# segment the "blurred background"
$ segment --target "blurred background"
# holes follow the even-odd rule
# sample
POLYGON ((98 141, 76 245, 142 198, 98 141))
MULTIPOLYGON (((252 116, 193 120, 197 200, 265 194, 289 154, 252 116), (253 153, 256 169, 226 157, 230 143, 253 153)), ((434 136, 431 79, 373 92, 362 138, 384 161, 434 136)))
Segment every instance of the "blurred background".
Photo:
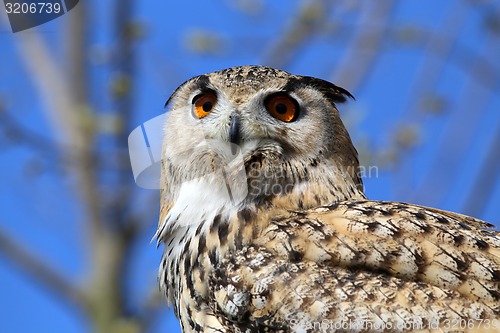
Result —
POLYGON ((166 111, 162 107, 174 89, 189 77, 235 65, 261 64, 328 80, 351 91, 357 100, 338 107, 359 151, 363 165, 372 167, 364 180, 369 198, 411 202, 472 215, 500 225, 500 1, 479 0, 417 1, 296 0, 170 1, 111 1, 83 0, 67 14, 46 24, 13 35, 1 4, 0 16, 0 321, 3 332, 129 333, 140 332, 180 332, 177 320, 160 296, 155 278, 162 250, 149 243, 155 231, 159 211, 158 190, 143 190, 134 183, 127 148, 127 137, 134 128, 166 111))

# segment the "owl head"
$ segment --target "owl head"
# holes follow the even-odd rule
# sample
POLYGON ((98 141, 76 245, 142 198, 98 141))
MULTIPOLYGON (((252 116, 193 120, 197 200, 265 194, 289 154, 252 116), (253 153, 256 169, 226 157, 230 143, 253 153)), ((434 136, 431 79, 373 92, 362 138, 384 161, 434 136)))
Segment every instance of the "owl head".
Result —
POLYGON ((283 198, 292 193, 304 193, 312 188, 328 185, 330 193, 335 188, 345 192, 357 192, 363 187, 358 172, 359 164, 356 151, 340 118, 336 105, 353 96, 346 90, 326 81, 317 78, 293 75, 284 71, 260 66, 239 66, 191 78, 177 88, 166 104, 170 108, 164 134, 162 194, 164 201, 173 202, 181 185, 194 179, 223 170, 226 183, 241 183, 241 168, 245 172, 244 184, 237 184, 247 189, 245 201, 262 202, 283 198))

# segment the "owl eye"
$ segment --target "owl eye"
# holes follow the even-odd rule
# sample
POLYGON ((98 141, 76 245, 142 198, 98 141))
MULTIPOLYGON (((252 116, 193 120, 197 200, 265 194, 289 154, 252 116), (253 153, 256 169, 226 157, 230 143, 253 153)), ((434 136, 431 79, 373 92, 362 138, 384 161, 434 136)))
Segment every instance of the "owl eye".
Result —
POLYGON ((288 95, 282 93, 278 93, 270 96, 265 100, 265 106, 268 112, 275 118, 284 122, 290 122, 295 121, 299 113, 299 106, 296 100, 288 95))
POLYGON ((217 101, 217 96, 212 92, 206 92, 198 95, 193 98, 193 112, 195 116, 199 119, 203 118, 210 114, 214 108, 217 101))

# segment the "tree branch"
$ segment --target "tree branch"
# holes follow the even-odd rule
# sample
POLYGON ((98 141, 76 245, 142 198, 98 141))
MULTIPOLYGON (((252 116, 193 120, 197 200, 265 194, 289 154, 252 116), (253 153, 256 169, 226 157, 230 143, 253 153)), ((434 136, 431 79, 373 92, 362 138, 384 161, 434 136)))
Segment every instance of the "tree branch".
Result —
MULTIPOLYGON (((493 97, 492 92, 478 84, 474 79, 475 75, 471 74, 465 87, 460 99, 456 103, 456 111, 450 122, 446 128, 442 141, 427 173, 420 184, 410 200, 426 204, 440 204, 456 178, 459 171, 457 167, 464 156, 468 146, 472 141, 475 133, 479 128, 482 113, 486 110, 489 100, 493 97), (440 187, 433 186, 439 183, 440 187), (430 192, 429 188, 434 188, 430 192)), ((481 59, 476 59, 474 63, 468 65, 472 74, 482 70, 483 66, 481 59)), ((494 51, 493 40, 485 42, 484 49, 484 55, 494 51)), ((496 38, 490 35, 490 39, 496 38)))
MULTIPOLYGON (((463 210, 465 214, 473 216, 479 216, 483 213, 489 202, 491 202, 491 198, 497 184, 500 179, 500 128, 498 128, 492 143, 490 145, 485 159, 484 160, 473 185, 467 196, 463 210)), ((500 226, 500 221, 491 221, 500 226)))
POLYGON ((164 299, 162 295, 158 292, 158 287, 152 289, 150 293, 142 307, 143 311, 137 315, 137 321, 141 328, 141 332, 149 332, 157 317, 158 319, 159 311, 166 308, 166 304, 164 299))
POLYGON ((335 66, 335 71, 331 76, 333 82, 337 82, 349 90, 354 91, 358 90, 372 68, 375 61, 382 53, 380 49, 383 44, 383 39, 388 28, 394 4, 394 0, 385 0, 365 3, 357 34, 350 40, 352 40, 345 49, 344 56, 335 66))
POLYGON ((423 51, 426 55, 415 80, 412 85, 411 96, 407 99, 408 104, 403 110, 401 118, 407 118, 414 117, 421 108, 420 98, 433 90, 441 77, 448 60, 451 56, 454 46, 459 42, 459 38, 453 38, 450 36, 457 36, 459 32, 463 27, 465 18, 469 12, 469 8, 462 2, 453 2, 448 10, 443 23, 440 27, 436 28, 440 33, 433 31, 428 32, 425 45, 423 51))
POLYGON ((76 307, 80 310, 88 308, 89 303, 82 290, 72 284, 64 277, 50 267, 42 263, 42 261, 31 254, 21 245, 15 241, 2 230, 0 230, 0 253, 3 253, 6 258, 33 280, 49 290, 64 302, 76 307))
POLYGON ((8 112, 0 109, 0 129, 3 129, 3 133, 7 140, 17 143, 27 145, 32 148, 45 154, 55 155, 56 143, 49 139, 35 132, 24 127, 8 112))
MULTIPOLYGON (((40 96, 47 106, 44 109, 56 133, 58 134, 61 141, 66 143, 71 150, 77 147, 84 147, 85 143, 81 129, 77 124, 82 123, 80 108, 75 102, 70 93, 70 86, 64 78, 63 71, 56 62, 54 55, 52 55, 41 35, 34 31, 18 32, 16 39, 19 52, 40 94, 40 96)), ((82 6, 80 3, 74 10, 82 6)))
POLYGON ((296 53, 300 45, 311 38, 327 19, 327 14, 331 5, 330 1, 320 0, 306 2, 299 10, 289 28, 276 43, 274 43, 273 47, 265 58, 263 63, 271 67, 282 68, 286 67, 296 53))

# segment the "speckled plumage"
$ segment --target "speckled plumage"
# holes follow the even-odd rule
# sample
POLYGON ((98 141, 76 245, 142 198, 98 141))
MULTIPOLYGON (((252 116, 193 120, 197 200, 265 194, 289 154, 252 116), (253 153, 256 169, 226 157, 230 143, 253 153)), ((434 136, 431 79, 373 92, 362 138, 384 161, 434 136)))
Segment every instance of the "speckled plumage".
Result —
POLYGON ((459 214, 404 203, 367 200, 363 192, 356 151, 341 121, 335 105, 351 95, 343 89, 320 79, 298 76, 266 67, 242 66, 196 77, 180 86, 169 101, 171 108, 166 127, 163 155, 160 222, 156 236, 165 246, 159 277, 160 286, 179 318, 183 332, 402 332, 456 331, 495 332, 500 330, 500 235, 485 222, 459 214), (298 103, 299 115, 295 121, 286 123, 270 116, 265 106, 267 96, 284 93, 298 103), (192 105, 197 96, 208 91, 218 97, 212 112, 201 120, 193 116, 192 105), (238 135, 234 135, 234 117, 238 117, 238 135), (239 147, 237 157, 232 150, 233 144, 239 147))

